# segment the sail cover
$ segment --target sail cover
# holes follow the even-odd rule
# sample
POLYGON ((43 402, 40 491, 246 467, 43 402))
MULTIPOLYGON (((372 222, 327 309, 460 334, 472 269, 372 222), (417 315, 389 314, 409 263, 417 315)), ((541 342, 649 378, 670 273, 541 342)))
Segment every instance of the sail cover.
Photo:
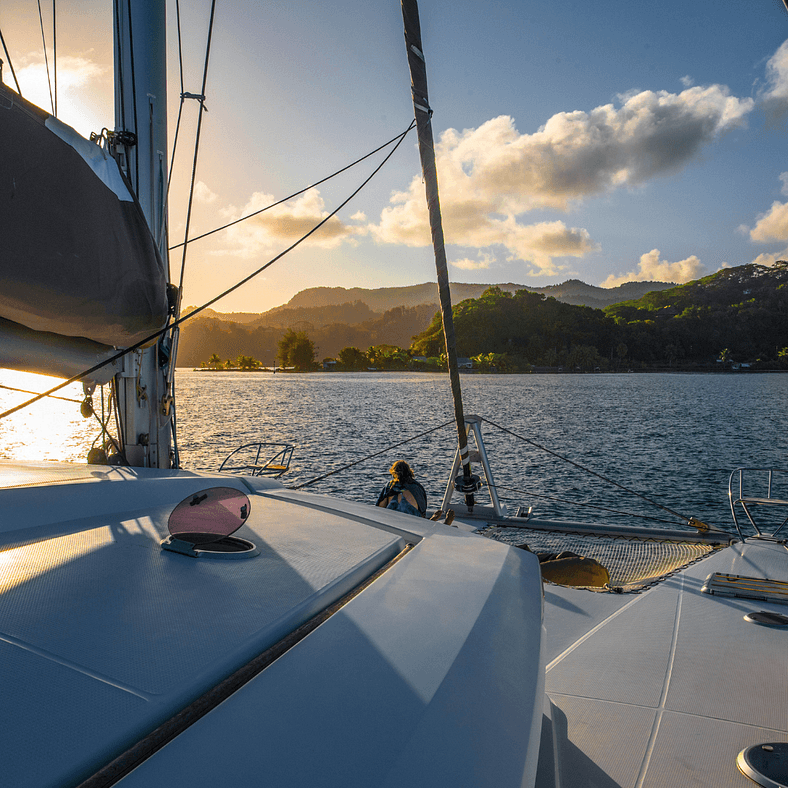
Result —
POLYGON ((35 330, 86 338, 109 346, 128 347, 164 327, 167 316, 166 278, 163 264, 143 214, 113 158, 104 150, 0 83, 0 316, 35 330))

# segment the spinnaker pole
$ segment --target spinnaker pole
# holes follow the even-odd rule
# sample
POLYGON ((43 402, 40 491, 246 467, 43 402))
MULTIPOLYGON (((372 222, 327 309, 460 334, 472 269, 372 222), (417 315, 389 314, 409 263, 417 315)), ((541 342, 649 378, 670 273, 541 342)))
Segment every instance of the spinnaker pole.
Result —
POLYGON ((457 479, 455 487, 465 494, 466 503, 471 510, 475 502, 473 493, 478 487, 478 479, 471 474, 467 441, 467 430, 464 417, 456 350, 456 346, 441 213, 440 208, 434 145, 431 121, 432 111, 429 105, 425 59, 423 53, 417 0, 403 0, 401 2, 414 108, 422 169, 425 185, 431 233, 433 242, 447 360, 452 392, 458 437, 459 454, 463 470, 462 479, 457 479))

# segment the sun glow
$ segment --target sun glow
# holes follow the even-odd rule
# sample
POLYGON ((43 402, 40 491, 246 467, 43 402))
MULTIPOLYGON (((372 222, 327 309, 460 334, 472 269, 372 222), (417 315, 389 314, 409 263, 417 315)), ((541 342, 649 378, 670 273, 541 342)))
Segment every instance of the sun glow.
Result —
MULTIPOLYGON (((91 444, 100 431, 97 420, 92 417, 86 419, 81 416, 79 403, 84 399, 81 384, 71 384, 56 394, 63 399, 46 398, 0 421, 0 459, 35 462, 44 461, 84 462, 91 444)), ((42 392, 56 384, 60 379, 37 374, 0 369, 0 409, 4 411, 29 399, 31 395, 23 392, 42 392)), ((100 413, 100 393, 94 394, 97 409, 100 413)))
MULTIPOLYGON (((88 54, 58 57, 57 112, 58 119, 71 126, 83 136, 88 138, 92 131, 100 132, 103 127, 113 126, 113 89, 110 68, 93 61, 88 54)), ((50 82, 53 78, 52 54, 49 53, 50 76, 48 77, 45 63, 41 55, 30 55, 26 63, 17 73, 24 98, 48 112, 53 113, 54 94, 50 92, 50 82)))

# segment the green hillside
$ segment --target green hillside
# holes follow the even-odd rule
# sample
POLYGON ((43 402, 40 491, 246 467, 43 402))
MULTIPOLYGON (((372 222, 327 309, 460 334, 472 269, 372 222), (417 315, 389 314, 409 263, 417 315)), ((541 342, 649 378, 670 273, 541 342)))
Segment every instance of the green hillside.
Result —
MULTIPOLYGON (((672 368, 714 366, 721 355, 725 361, 751 362, 771 369, 787 361, 788 329, 788 263, 781 262, 770 268, 753 264, 723 270, 694 282, 647 294, 637 300, 612 305, 602 310, 562 303, 538 293, 519 291, 514 294, 491 287, 479 298, 465 300, 453 308, 458 354, 471 357, 487 354, 505 354, 516 368, 528 365, 577 368, 672 368)), ((427 330, 414 339, 412 352, 431 357, 442 351, 441 325, 437 315, 427 330)))

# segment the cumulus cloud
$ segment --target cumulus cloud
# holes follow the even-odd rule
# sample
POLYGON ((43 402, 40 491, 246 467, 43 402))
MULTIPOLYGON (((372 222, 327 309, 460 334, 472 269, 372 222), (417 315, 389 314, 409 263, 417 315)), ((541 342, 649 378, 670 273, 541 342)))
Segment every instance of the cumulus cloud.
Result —
POLYGON ((758 216, 755 226, 749 231, 750 239, 757 242, 788 241, 788 204, 775 201, 766 213, 758 216))
MULTIPOLYGON (((92 81, 103 76, 109 72, 109 68, 93 61, 87 55, 59 55, 57 60, 58 92, 68 93, 73 90, 85 87, 92 81)), ((26 99, 30 93, 30 100, 38 103, 37 99, 43 99, 43 107, 50 104, 46 65, 42 52, 36 52, 23 58, 21 68, 15 69, 26 99)), ((53 56, 49 51, 50 73, 53 77, 53 56)))
MULTIPOLYGON (((577 111, 556 114, 534 134, 519 134, 511 117, 499 116, 474 129, 443 132, 436 148, 447 243, 479 249, 502 243, 511 257, 531 263, 534 274, 551 274, 560 269, 553 259, 568 256, 581 257, 597 247, 585 229, 566 227, 561 221, 527 225, 518 218, 534 209, 555 209, 565 211, 587 198, 624 187, 639 186, 656 177, 679 171, 719 135, 744 123, 754 101, 732 97, 724 86, 715 85, 707 87, 690 87, 680 93, 643 91, 620 97, 618 106, 607 104, 589 112, 577 111)), ((422 246, 431 243, 421 176, 415 177, 407 191, 395 193, 370 232, 378 242, 422 246)))
POLYGON ((759 95, 765 112, 775 120, 783 118, 788 112, 788 40, 786 40, 769 60, 766 66, 767 83, 759 95))
POLYGON ((494 256, 484 253, 480 253, 476 259, 466 258, 450 261, 450 265, 456 268, 464 270, 480 270, 487 269, 493 266, 496 261, 494 256))
POLYGON ((753 263, 767 267, 772 267, 777 260, 788 260, 788 248, 787 248, 778 253, 763 253, 759 255, 752 261, 753 263))
POLYGON ((654 249, 649 252, 641 255, 637 271, 632 272, 619 276, 611 275, 602 283, 602 287, 615 287, 626 282, 639 281, 657 281, 683 283, 697 279, 705 273, 705 269, 697 256, 693 255, 683 260, 673 263, 660 259, 660 253, 658 249, 654 249))
POLYGON ((195 185, 194 197, 196 201, 205 204, 213 204, 218 199, 218 195, 211 190, 203 181, 197 181, 195 185))
MULTIPOLYGON (((301 238, 328 215, 322 198, 317 190, 312 190, 295 199, 273 208, 230 228, 227 233, 234 252, 246 257, 252 257, 262 252, 278 250, 291 244, 301 238)), ((305 243, 325 249, 335 248, 358 233, 357 228, 349 226, 334 216, 308 239, 305 243)), ((229 221, 251 214, 275 202, 275 197, 257 191, 241 209, 231 208, 222 212, 229 221)))

